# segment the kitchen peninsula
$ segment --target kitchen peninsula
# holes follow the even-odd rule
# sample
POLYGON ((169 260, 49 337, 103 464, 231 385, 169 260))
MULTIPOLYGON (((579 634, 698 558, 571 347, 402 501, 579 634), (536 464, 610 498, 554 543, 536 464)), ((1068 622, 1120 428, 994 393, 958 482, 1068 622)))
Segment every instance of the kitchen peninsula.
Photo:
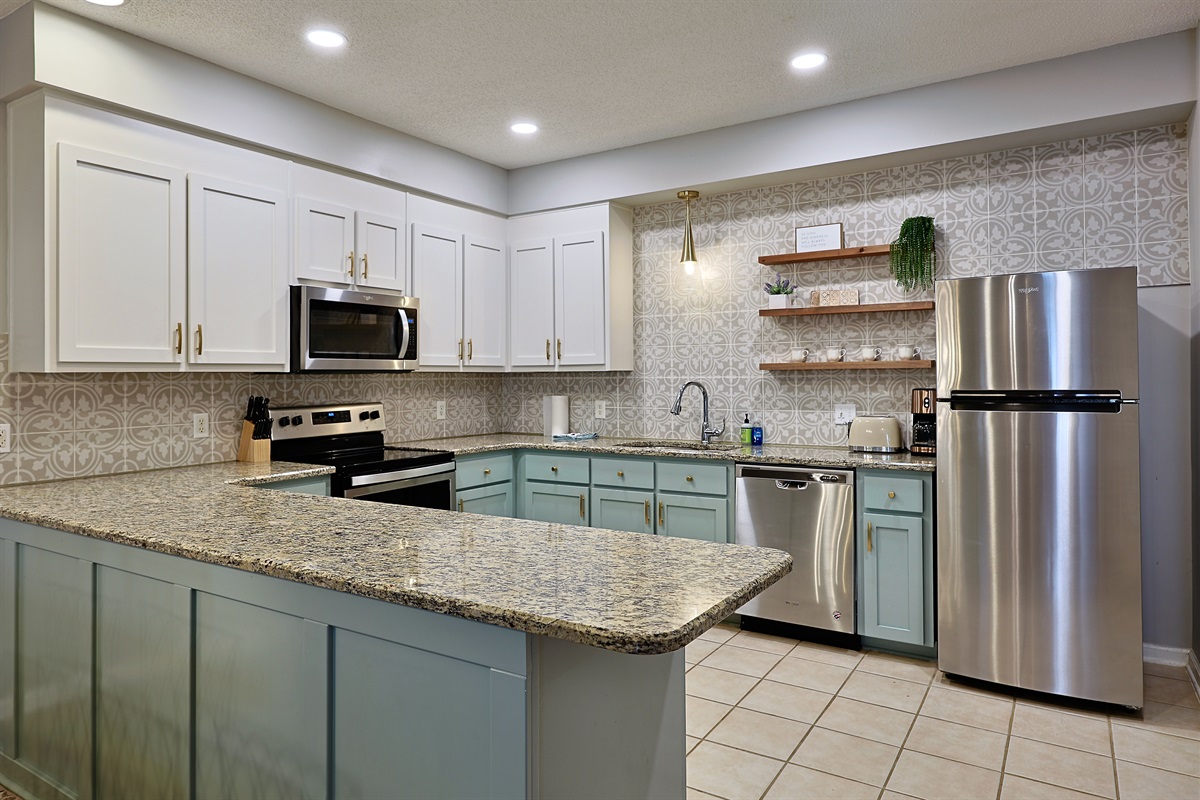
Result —
POLYGON ((299 487, 330 470, 276 462, 268 465, 231 463, 21 486, 0 491, 0 753, 0 776, 38 797, 145 796, 363 797, 678 796, 684 795, 684 646, 790 570, 791 558, 780 551, 377 504, 270 489, 299 487))

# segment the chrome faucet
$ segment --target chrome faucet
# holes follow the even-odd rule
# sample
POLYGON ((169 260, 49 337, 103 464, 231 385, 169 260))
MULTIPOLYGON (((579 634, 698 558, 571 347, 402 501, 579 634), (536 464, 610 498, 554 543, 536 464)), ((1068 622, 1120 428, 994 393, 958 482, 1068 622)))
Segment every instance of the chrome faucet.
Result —
POLYGON ((702 424, 701 443, 708 444, 712 437, 721 435, 725 430, 725 419, 723 415, 720 429, 714 429, 710 426, 709 405, 709 395, 707 389, 700 383, 696 381, 688 381, 682 385, 670 410, 672 414, 679 415, 681 411, 683 394, 689 386, 694 386, 700 389, 702 396, 702 411, 703 415, 702 424))

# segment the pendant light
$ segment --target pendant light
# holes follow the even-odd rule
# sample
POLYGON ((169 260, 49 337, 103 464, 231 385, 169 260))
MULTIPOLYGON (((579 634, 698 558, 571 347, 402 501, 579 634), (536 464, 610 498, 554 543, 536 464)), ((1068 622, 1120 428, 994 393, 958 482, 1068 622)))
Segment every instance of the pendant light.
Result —
POLYGON ((690 213, 690 202, 699 197, 699 192, 694 190, 685 190, 677 193, 677 197, 685 202, 685 219, 684 236, 681 263, 687 276, 694 274, 697 266, 697 260, 694 245, 690 213))

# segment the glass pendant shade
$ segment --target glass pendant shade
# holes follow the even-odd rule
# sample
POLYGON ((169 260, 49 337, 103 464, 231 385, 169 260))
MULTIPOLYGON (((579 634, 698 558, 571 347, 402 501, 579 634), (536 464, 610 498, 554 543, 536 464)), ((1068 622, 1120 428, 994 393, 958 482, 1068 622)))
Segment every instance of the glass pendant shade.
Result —
POLYGON ((698 264, 695 251, 690 212, 690 201, 699 197, 699 192, 692 190, 680 191, 676 196, 685 201, 685 222, 682 254, 680 262, 686 274, 693 275, 698 264))

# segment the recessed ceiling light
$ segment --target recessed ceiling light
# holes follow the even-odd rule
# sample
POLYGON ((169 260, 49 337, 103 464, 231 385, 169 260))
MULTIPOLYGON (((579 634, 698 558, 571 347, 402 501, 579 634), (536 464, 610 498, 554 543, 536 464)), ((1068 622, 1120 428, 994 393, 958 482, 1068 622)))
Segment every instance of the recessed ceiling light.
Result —
POLYGON ((828 60, 825 54, 817 52, 810 52, 801 54, 793 58, 790 63, 793 68, 803 70, 813 69, 822 65, 828 60))
POLYGON ((123 5, 127 0, 87 0, 85 1, 96 5, 112 7, 123 5))
POLYGON ((536 133, 539 129, 536 124, 528 122, 519 122, 511 125, 510 128, 514 133, 521 134, 531 134, 536 133))
POLYGON ((309 42, 320 47, 331 48, 343 46, 346 42, 346 37, 342 34, 335 31, 320 29, 314 29, 306 32, 306 37, 309 42))

